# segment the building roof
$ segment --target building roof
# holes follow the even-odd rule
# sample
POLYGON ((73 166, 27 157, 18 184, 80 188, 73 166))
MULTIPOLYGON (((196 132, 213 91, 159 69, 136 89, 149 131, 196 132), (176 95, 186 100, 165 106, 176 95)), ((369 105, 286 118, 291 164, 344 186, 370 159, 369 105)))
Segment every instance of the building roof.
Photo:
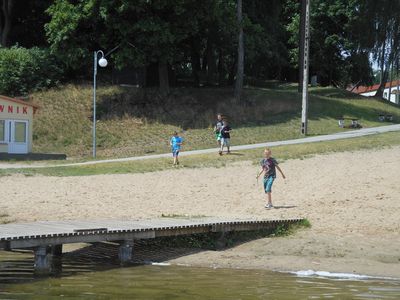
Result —
POLYGON ((28 102, 21 99, 13 98, 2 95, 0 95, 0 99, 2 99, 8 101, 33 107, 34 114, 39 107, 39 106, 28 102))
MULTIPOLYGON (((371 92, 377 91, 380 85, 381 84, 374 84, 376 85, 368 86, 359 86, 355 88, 353 90, 349 89, 354 93, 359 94, 371 92)), ((393 87, 397 87, 397 85, 399 85, 400 80, 395 80, 390 83, 391 82, 387 82, 385 85, 385 88, 389 88, 391 83, 392 89, 393 87)))

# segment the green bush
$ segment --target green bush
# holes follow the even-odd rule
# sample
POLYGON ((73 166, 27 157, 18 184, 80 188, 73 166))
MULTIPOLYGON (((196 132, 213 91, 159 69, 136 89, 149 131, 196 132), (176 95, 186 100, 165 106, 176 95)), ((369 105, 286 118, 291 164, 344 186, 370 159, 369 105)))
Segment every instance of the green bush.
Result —
POLYGON ((25 95, 32 91, 41 90, 56 85, 60 81, 62 72, 61 64, 46 50, 35 48, 28 49, 19 47, 14 47, 10 48, 0 48, 0 94, 11 96, 18 96, 25 95))

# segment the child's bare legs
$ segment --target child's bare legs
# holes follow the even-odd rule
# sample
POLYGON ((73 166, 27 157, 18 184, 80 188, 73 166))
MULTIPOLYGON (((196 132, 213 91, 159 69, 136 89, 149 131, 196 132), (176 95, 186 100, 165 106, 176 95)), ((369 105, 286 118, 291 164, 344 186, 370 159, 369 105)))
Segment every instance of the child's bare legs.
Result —
POLYGON ((275 179, 271 176, 266 179, 264 179, 264 188, 267 198, 267 202, 265 206, 265 207, 269 209, 273 207, 272 204, 272 190, 271 188, 274 180, 275 179))
POLYGON ((223 139, 221 139, 220 144, 220 149, 219 154, 222 155, 224 146, 225 143, 223 139))
POLYGON ((267 192, 266 195, 267 193, 267 204, 268 206, 272 206, 272 197, 271 192, 267 192))
POLYGON ((179 151, 175 151, 173 155, 174 160, 173 161, 173 165, 179 165, 179 162, 178 157, 179 151))

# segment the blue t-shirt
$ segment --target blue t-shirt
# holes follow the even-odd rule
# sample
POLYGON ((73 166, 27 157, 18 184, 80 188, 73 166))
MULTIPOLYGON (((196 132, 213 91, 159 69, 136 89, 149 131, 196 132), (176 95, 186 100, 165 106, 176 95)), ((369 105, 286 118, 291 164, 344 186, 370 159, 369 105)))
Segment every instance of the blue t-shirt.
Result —
POLYGON ((181 146, 181 145, 179 144, 183 142, 183 138, 182 138, 178 136, 173 136, 170 141, 171 142, 171 146, 173 151, 180 150, 181 146))

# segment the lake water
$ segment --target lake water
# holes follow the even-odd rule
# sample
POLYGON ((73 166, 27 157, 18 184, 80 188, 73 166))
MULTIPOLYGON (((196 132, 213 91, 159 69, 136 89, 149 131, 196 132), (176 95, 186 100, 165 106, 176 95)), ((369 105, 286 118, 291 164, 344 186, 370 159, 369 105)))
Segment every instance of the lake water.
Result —
POLYGON ((310 276, 301 276, 293 274, 254 270, 198 268, 183 266, 140 264, 127 267, 120 267, 115 259, 114 252, 110 255, 98 252, 96 254, 80 253, 67 256, 63 258, 62 271, 50 277, 35 277, 33 271, 33 258, 31 253, 16 253, 0 252, 0 299, 140 299, 297 299, 400 299, 400 280, 380 279, 365 279, 323 278, 309 272, 302 273, 310 276))

